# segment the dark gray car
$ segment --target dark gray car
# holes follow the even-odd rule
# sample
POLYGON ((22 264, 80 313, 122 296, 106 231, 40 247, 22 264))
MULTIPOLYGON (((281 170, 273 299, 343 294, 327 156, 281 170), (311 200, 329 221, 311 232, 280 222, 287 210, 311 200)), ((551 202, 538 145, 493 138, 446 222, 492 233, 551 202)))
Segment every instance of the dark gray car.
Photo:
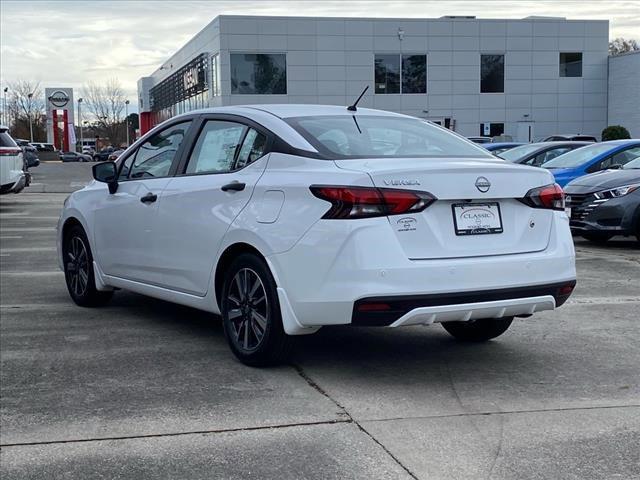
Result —
POLYGON ((561 142, 543 142, 526 144, 501 152, 498 156, 510 162, 520 164, 532 166, 540 166, 544 163, 572 150, 588 145, 592 145, 592 142, 572 141, 563 141, 561 142))
POLYGON ((570 217, 570 226, 573 233, 580 235, 594 242, 603 243, 615 235, 636 236, 640 242, 640 157, 627 163, 620 169, 614 169, 606 170, 580 177, 567 184, 565 188, 567 213, 570 217))

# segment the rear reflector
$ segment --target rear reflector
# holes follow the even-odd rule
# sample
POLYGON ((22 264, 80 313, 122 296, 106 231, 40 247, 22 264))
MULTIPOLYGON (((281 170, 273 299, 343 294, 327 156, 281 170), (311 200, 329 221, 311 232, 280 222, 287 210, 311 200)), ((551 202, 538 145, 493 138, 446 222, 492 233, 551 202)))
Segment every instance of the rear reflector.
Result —
POLYGON ((533 208, 549 209, 563 211, 565 207, 564 194, 563 189, 556 183, 540 187, 529 190, 523 198, 519 199, 520 201, 533 208))
POLYGON ((363 303, 358 305, 357 310, 361 312, 387 311, 391 309, 390 305, 386 303, 363 303))
POLYGON ((433 203, 437 198, 428 192, 370 187, 313 185, 310 189, 313 195, 323 200, 329 201, 332 205, 322 218, 327 219, 355 219, 420 212, 433 203))

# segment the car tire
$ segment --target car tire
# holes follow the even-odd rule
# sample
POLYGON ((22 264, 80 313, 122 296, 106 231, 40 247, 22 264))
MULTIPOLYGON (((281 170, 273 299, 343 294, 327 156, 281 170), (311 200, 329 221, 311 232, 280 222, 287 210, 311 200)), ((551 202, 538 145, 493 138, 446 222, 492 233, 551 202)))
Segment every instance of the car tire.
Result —
POLYGON ((221 311, 225 336, 234 355, 243 363, 250 366, 261 367, 280 364, 288 358, 293 344, 293 338, 284 331, 275 281, 266 263, 255 254, 245 253, 240 255, 232 262, 225 275, 221 298, 221 311))
POLYGON ((63 260, 65 279, 68 291, 71 297, 76 304, 83 307, 94 307, 101 306, 107 303, 113 295, 113 291, 99 291, 96 289, 93 265, 93 258, 87 237, 82 227, 76 225, 69 230, 65 235, 63 242, 63 260))
POLYGON ((483 342, 497 337, 504 333, 510 326, 514 317, 504 317, 502 318, 497 318, 481 319, 469 321, 465 321, 443 322, 442 325, 446 331, 458 340, 470 342, 483 342))
POLYGON ((593 243, 598 244, 604 244, 614 236, 611 234, 596 232, 592 233, 583 233, 581 234, 584 238, 593 243))

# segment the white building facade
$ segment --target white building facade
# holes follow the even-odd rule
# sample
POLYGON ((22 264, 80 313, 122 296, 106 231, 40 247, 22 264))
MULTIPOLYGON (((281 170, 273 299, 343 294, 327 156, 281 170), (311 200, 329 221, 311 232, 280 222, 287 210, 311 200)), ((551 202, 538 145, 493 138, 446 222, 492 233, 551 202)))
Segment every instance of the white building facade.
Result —
POLYGON ((609 58, 609 74, 608 125, 622 125, 629 131, 632 138, 640 138, 640 50, 609 58))
POLYGON ((505 134, 516 140, 527 141, 557 133, 580 133, 598 136, 607 123, 608 53, 608 21, 567 20, 560 18, 528 18, 517 20, 478 19, 471 17, 446 17, 435 19, 370 19, 291 17, 219 16, 148 77, 140 78, 138 85, 142 132, 172 115, 207 106, 271 103, 351 104, 366 86, 370 87, 359 105, 403 113, 438 122, 466 136, 493 136, 505 134))

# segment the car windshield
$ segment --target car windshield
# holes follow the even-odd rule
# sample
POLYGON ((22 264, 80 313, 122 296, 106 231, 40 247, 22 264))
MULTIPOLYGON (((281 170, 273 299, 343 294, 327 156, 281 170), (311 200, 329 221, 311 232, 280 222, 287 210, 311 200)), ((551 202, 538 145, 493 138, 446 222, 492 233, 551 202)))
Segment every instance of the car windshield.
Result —
POLYGON ((368 158, 447 157, 475 157, 494 158, 489 152, 442 127, 417 119, 392 116, 356 115, 337 115, 335 116, 321 116, 289 118, 285 120, 325 157, 339 159, 368 158))
POLYGON ((614 146, 603 143, 581 147, 559 156, 541 165, 544 168, 571 168, 579 166, 587 162, 593 158, 614 148, 614 146))
POLYGON ((640 157, 638 157, 628 162, 628 163, 622 166, 623 169, 640 169, 640 157))
POLYGON ((541 147, 539 144, 526 144, 510 149, 499 154, 498 156, 506 160, 511 162, 515 162, 520 159, 523 158, 541 147))

